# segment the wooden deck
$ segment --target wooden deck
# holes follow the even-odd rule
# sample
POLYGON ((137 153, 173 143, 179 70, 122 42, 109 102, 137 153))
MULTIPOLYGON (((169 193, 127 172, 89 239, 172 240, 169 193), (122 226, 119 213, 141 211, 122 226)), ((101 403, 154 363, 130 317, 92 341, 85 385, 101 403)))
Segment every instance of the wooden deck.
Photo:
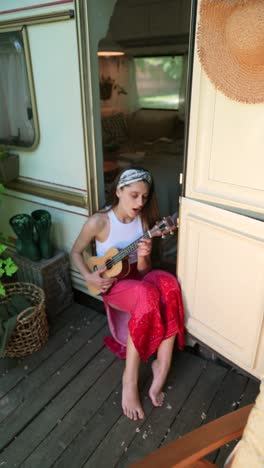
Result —
MULTIPOLYGON (((121 390, 121 380, 124 362, 115 358, 103 345, 102 338, 109 334, 105 316, 88 307, 75 304, 57 317, 56 322, 51 328, 49 341, 40 351, 22 360, 0 359, 0 467, 47 468, 100 468, 125 467, 158 447, 215 418, 254 401, 258 391, 258 382, 219 362, 213 362, 197 356, 189 351, 175 352, 172 368, 165 388, 166 398, 162 409, 153 408, 147 394, 151 380, 150 365, 143 365, 141 371, 141 395, 146 416, 144 421, 131 422, 123 416, 120 404, 121 390)), ((232 447, 225 447, 214 456, 220 467, 232 447)))

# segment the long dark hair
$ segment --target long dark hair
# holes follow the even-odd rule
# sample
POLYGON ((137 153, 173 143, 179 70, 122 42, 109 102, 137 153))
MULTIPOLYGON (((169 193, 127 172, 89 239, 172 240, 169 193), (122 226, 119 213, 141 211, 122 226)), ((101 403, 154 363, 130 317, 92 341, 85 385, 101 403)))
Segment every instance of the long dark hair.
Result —
MULTIPOLYGON (((152 181, 149 187, 149 193, 147 201, 140 213, 140 214, 144 228, 147 229, 152 227, 156 221, 158 221, 160 216, 159 211, 155 190, 155 185, 152 177, 152 181)), ((103 211, 108 211, 118 205, 119 199, 116 194, 117 185, 122 174, 129 168, 125 168, 120 171, 115 178, 111 186, 109 194, 106 203, 107 208, 103 211)), ((134 167, 133 165, 133 169, 140 170, 147 170, 141 167, 134 167)), ((149 183, 144 180, 147 184, 149 183)))

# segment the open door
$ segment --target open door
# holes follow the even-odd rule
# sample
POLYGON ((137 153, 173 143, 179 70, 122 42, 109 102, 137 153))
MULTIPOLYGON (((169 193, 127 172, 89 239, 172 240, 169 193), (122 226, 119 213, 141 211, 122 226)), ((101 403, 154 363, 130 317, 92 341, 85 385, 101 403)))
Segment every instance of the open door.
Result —
POLYGON ((263 127, 264 104, 253 105, 243 104, 229 99, 215 89, 201 68, 195 46, 192 78, 191 101, 185 190, 181 205, 178 259, 178 276, 182 286, 186 310, 186 327, 190 334, 229 360, 258 378, 264 371, 264 226, 262 222, 264 218, 263 181, 264 166, 263 153, 264 148, 263 127))

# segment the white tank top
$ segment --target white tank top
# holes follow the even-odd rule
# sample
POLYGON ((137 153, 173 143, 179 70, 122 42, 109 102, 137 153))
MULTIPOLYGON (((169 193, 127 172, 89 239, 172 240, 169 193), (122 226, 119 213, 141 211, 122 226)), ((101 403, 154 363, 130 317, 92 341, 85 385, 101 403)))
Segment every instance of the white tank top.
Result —
MULTIPOLYGON (((96 248, 97 256, 102 257, 110 248, 115 247, 121 249, 126 247, 139 238, 143 235, 143 231, 142 222, 140 216, 137 216, 132 222, 128 223, 123 223, 119 221, 115 214, 112 208, 107 214, 109 218, 110 224, 110 230, 108 238, 103 242, 96 240, 96 248)), ((137 254, 136 250, 129 255, 129 264, 137 262, 137 254)))

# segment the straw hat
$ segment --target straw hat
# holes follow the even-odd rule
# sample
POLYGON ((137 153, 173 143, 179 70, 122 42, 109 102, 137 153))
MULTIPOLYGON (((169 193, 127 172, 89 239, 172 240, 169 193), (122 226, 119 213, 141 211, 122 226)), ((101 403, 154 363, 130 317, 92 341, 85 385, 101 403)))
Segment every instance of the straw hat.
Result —
POLYGON ((231 99, 246 103, 259 103, 264 102, 264 0, 201 0, 200 17, 198 28, 198 53, 202 65, 209 78, 218 89, 231 99))

